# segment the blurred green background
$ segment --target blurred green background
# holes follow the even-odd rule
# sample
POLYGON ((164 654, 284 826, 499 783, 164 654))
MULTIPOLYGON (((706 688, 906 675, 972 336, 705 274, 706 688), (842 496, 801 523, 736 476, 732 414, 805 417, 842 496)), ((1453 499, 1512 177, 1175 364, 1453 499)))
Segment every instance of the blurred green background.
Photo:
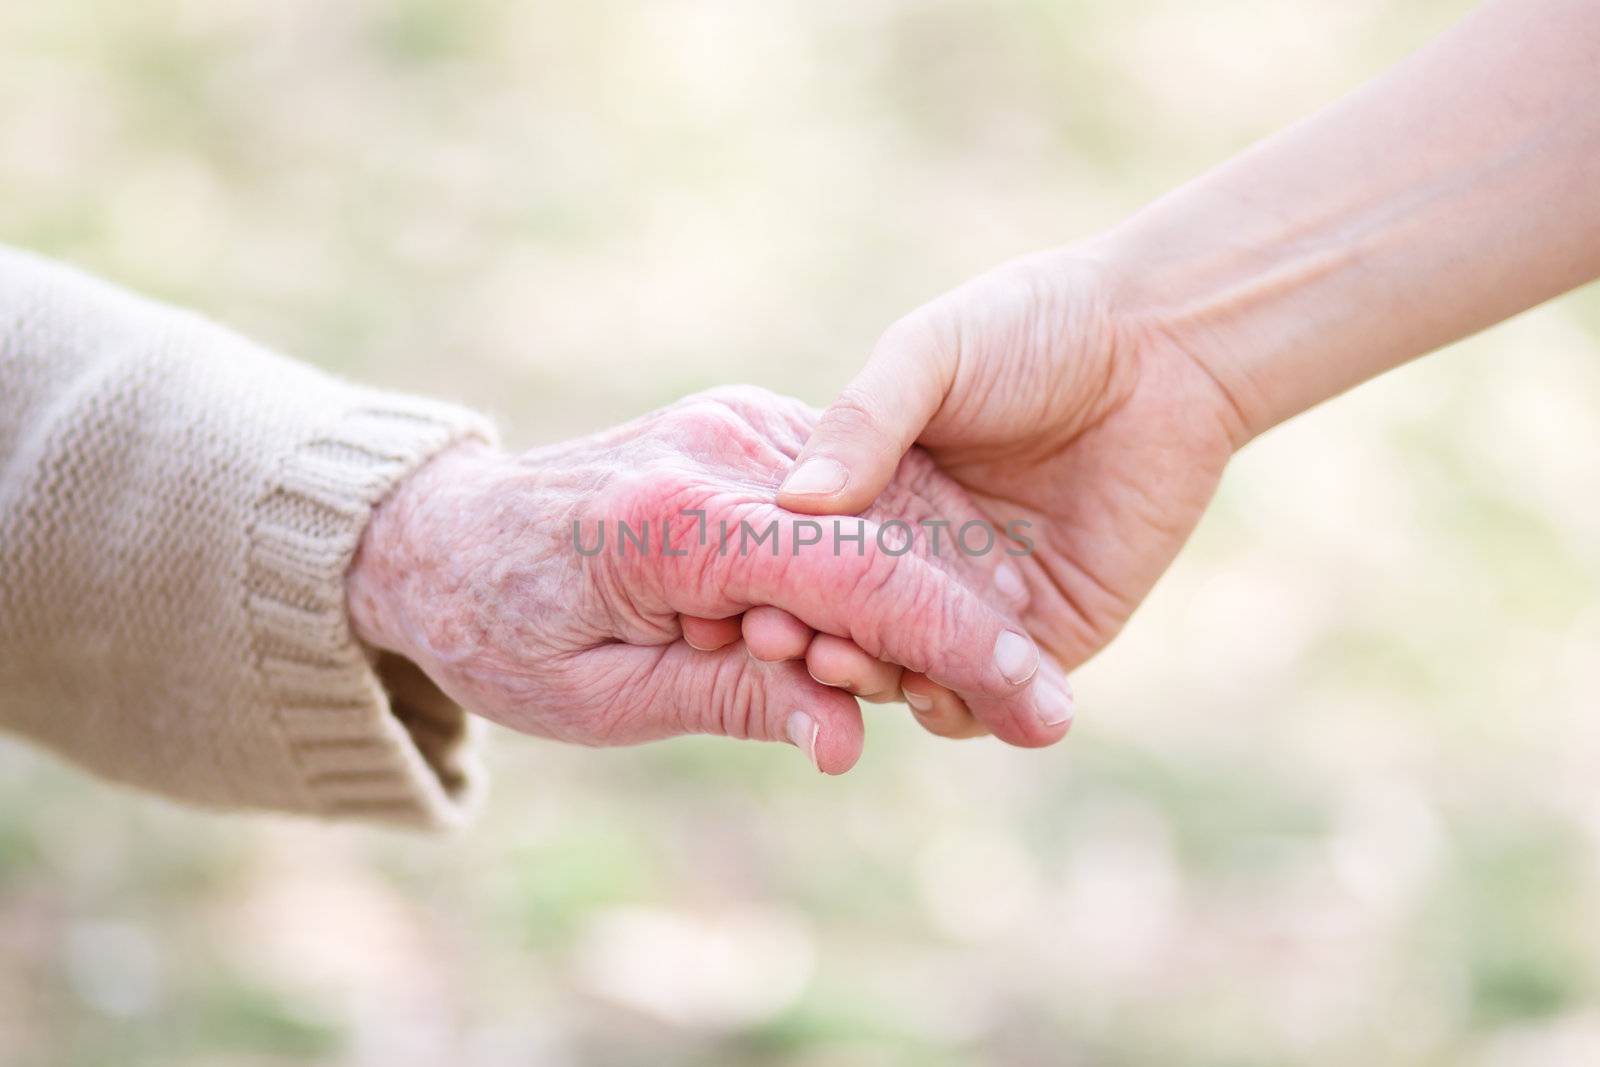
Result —
MULTIPOLYGON (((100 785, 11 742, 0 747, 0 1062, 9 1065, 958 1065, 1561 1065, 1600 1063, 1600 301, 1592 291, 1553 304, 1278 430, 1243 454, 1196 540, 1117 644, 1076 678, 1083 708, 1070 742, 1045 753, 925 737, 899 707, 869 708, 868 755, 847 778, 822 780, 785 749, 699 739, 605 753, 495 735, 495 794, 473 829, 442 841, 280 819, 197 814, 100 785)), ((1467 0, 1152 0, 678 0, 581 2, 232 0, 59 1, 0 5, 0 236, 207 312, 267 342, 353 377, 483 406, 524 446, 585 432, 722 381, 750 381, 824 403, 897 314, 1000 259, 1086 234, 1381 70, 1464 12, 1467 0)))

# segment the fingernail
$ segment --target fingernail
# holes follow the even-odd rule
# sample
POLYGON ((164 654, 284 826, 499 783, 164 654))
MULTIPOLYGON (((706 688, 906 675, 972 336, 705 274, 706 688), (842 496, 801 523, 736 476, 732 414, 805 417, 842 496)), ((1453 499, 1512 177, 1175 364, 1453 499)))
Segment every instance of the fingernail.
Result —
POLYGON ((801 711, 791 712, 786 724, 786 732, 791 744, 805 752, 813 767, 820 771, 820 766, 817 760, 816 748, 819 732, 819 727, 809 714, 801 711))
POLYGON ((844 467, 832 459, 818 457, 806 461, 792 472, 782 485, 782 492, 799 495, 822 495, 835 493, 845 486, 848 475, 844 467))
POLYGON ((996 666, 1008 682, 1019 686, 1033 676, 1039 665, 1038 650, 1032 641, 1020 634, 1008 630, 1002 632, 995 644, 994 655, 996 666))
POLYGON ((1002 562, 994 573, 994 584, 1000 595, 1013 602, 1023 602, 1027 597, 1026 587, 1020 572, 1015 565, 1008 562, 1002 562))
POLYGON ((1069 684, 1064 681, 1058 683, 1049 679, 1041 679, 1035 688, 1036 712, 1040 721, 1047 727, 1056 727, 1073 719, 1075 704, 1069 684))
POLYGON ((933 701, 931 697, 925 694, 918 693, 902 688, 903 697, 909 706, 918 711, 925 712, 931 709, 933 705, 933 701))

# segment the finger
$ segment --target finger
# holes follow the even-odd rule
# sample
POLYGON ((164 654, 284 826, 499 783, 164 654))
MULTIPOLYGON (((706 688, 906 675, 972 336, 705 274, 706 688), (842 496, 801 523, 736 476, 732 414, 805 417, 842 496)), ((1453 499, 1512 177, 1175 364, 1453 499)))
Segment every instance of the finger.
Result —
POLYGON ((954 377, 955 353, 938 324, 941 318, 924 307, 896 323, 881 337, 864 367, 825 412, 776 497, 779 505, 804 513, 858 513, 866 509, 890 481, 901 458, 940 407, 954 377))
POLYGON ((881 703, 901 699, 899 686, 902 672, 900 667, 871 657, 850 641, 828 634, 818 634, 813 638, 805 655, 807 668, 812 677, 823 684, 843 689, 869 701, 881 703))
POLYGON ((876 524, 866 519, 842 518, 793 521, 780 535, 777 552, 739 557, 740 567, 731 577, 748 603, 779 604, 815 630, 849 638, 867 654, 923 673, 961 695, 975 715, 1005 742, 1032 748, 1051 744, 1064 736, 1071 703, 1057 670, 1045 684, 1034 684, 1041 659, 1036 645, 1004 616, 955 578, 913 554, 895 555, 879 546, 876 524))
POLYGON ((874 502, 872 513, 892 515, 909 523, 915 531, 914 550, 938 564, 1019 618, 1025 613, 1031 598, 1026 581, 1013 556, 1018 549, 1011 526, 983 512, 965 491, 941 471, 925 451, 913 448, 902 460, 888 489, 874 502))
POLYGON ((916 720, 929 732, 945 738, 960 739, 984 736, 990 731, 975 718, 959 696, 923 675, 907 672, 902 679, 902 693, 916 720))
POLYGON ((842 774, 855 764, 864 746, 864 727, 859 707, 853 696, 813 680, 800 662, 765 663, 752 659, 737 645, 706 653, 679 642, 664 646, 606 645, 583 654, 588 677, 627 679, 592 732, 597 743, 626 744, 685 734, 705 734, 785 743, 798 747, 815 768, 829 774, 842 774))
POLYGON ((741 635, 741 621, 739 617, 713 619, 683 614, 679 620, 684 639, 692 648, 701 651, 714 651, 739 640, 741 635))
POLYGON ((752 608, 743 615, 742 633, 749 654, 759 660, 777 662, 804 658, 815 631, 790 613, 779 608, 764 605, 752 608))

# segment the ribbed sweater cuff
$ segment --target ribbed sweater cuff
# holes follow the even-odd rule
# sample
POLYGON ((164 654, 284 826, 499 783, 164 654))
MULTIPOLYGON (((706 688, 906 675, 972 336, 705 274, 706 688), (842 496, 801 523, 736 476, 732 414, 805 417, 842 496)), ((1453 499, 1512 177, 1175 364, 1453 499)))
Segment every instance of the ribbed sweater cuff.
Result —
POLYGON ((372 509, 394 486, 440 451, 465 439, 494 440, 486 420, 463 410, 411 398, 361 392, 331 425, 283 456, 253 508, 245 584, 253 657, 302 786, 304 809, 333 817, 360 817, 427 829, 461 823, 481 792, 482 776, 471 742, 477 724, 408 662, 374 653, 354 638, 347 618, 344 579, 372 509))

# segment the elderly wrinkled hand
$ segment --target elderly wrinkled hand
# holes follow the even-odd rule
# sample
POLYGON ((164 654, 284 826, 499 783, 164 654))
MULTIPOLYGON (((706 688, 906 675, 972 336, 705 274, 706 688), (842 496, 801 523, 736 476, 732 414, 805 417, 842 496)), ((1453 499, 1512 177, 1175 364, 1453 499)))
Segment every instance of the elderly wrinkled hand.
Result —
POLYGON ((908 455, 882 495, 859 517, 817 521, 780 509, 773 498, 818 417, 805 405, 751 388, 704 393, 605 433, 512 457, 479 445, 456 448, 424 467, 380 507, 367 529, 348 580, 351 618, 361 639, 412 659, 455 699, 490 719, 529 733, 588 745, 630 744, 689 732, 793 743, 827 773, 845 772, 860 755, 864 728, 852 690, 871 700, 897 696, 901 666, 925 674, 961 696, 997 735, 1016 744, 1046 745, 1064 734, 1070 711, 1061 679, 1014 621, 1025 607, 1018 582, 995 578, 1008 567, 1003 548, 971 554, 932 546, 924 521, 961 525, 979 517, 969 499, 920 453, 908 455))

